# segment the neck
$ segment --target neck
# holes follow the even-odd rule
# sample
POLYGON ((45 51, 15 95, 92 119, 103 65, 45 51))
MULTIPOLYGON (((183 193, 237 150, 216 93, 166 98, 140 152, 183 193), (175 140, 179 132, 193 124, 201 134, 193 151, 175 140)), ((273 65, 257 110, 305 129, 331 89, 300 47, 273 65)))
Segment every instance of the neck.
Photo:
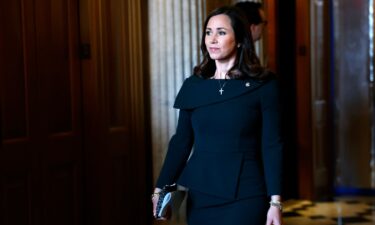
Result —
POLYGON ((229 71, 220 71, 217 69, 214 76, 215 79, 226 79, 227 77, 227 72, 229 71))
POLYGON ((222 62, 218 60, 215 61, 216 67, 215 78, 218 79, 223 79, 228 78, 227 75, 229 70, 233 67, 235 59, 232 59, 224 62, 222 62))

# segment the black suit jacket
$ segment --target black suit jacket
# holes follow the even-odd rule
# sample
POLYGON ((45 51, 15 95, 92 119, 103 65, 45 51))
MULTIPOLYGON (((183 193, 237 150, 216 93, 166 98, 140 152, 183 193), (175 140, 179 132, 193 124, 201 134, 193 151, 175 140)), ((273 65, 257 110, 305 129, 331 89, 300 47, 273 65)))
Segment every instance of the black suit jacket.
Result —
POLYGON ((282 160, 282 150, 283 146, 281 138, 277 80, 260 81, 253 79, 220 81, 212 79, 203 79, 196 76, 191 76, 185 81, 176 98, 174 107, 180 109, 176 132, 170 141, 166 157, 157 183, 157 187, 176 182, 193 190, 208 194, 224 200, 231 200, 260 195, 270 195, 281 194, 282 160), (223 95, 219 94, 219 87, 225 83, 223 95))

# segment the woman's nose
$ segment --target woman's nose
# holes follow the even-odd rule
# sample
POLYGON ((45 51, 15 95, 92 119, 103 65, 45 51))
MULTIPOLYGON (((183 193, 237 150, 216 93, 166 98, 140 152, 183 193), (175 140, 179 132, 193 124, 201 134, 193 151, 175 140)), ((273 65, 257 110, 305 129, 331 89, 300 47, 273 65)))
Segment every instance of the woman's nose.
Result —
POLYGON ((217 43, 217 39, 216 35, 213 35, 211 39, 211 43, 217 43))

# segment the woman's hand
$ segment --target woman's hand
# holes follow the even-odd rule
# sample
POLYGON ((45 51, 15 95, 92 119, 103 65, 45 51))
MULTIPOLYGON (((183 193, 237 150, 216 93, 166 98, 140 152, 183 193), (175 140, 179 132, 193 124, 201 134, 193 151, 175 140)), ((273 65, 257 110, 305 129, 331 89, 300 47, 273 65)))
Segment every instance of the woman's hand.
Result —
POLYGON ((270 206, 270 207, 267 214, 267 220, 266 225, 282 225, 282 211, 278 208, 274 206, 270 206))
POLYGON ((159 220, 166 220, 170 219, 171 215, 171 210, 169 209, 166 214, 166 217, 164 217, 158 218, 157 217, 156 212, 157 203, 159 199, 159 194, 161 190, 160 188, 155 188, 151 198, 153 206, 153 216, 159 220))
POLYGON ((271 198, 270 207, 267 214, 267 220, 266 225, 282 225, 282 209, 281 196, 279 195, 272 195, 271 198))

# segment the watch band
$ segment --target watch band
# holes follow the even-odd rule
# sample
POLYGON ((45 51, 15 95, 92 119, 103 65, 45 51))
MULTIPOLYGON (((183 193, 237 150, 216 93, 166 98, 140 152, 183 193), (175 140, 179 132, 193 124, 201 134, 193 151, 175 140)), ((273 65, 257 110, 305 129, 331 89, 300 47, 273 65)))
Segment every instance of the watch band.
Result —
POLYGON ((282 212, 283 209, 282 204, 280 201, 272 200, 269 202, 270 205, 276 207, 282 212))

